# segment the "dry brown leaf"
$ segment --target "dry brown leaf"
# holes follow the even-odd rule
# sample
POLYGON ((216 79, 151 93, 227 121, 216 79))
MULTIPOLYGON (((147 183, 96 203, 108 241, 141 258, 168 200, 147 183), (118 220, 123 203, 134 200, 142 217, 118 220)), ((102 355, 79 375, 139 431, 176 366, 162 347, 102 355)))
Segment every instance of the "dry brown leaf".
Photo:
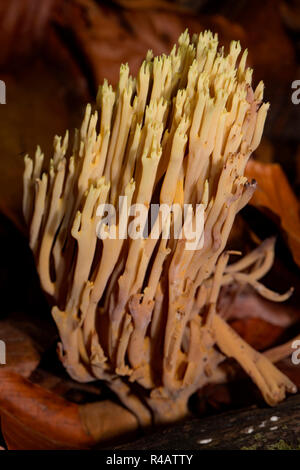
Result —
POLYGON ((284 330, 281 326, 272 325, 262 319, 258 318, 246 318, 242 320, 234 320, 231 325, 244 340, 254 348, 257 350, 263 350, 272 346, 275 342, 279 340, 281 335, 282 335, 284 330))
POLYGON ((19 374, 25 377, 29 377, 32 372, 37 366, 41 359, 40 353, 27 333, 20 330, 17 326, 13 325, 8 321, 0 321, 0 331, 1 339, 5 341, 6 347, 6 365, 2 366, 19 374))
POLYGON ((115 0, 115 2, 122 7, 128 9, 142 10, 146 10, 150 8, 153 9, 157 9, 169 11, 179 11, 179 12, 187 10, 187 6, 180 4, 184 2, 170 0, 115 0))
POLYGON ((45 159, 49 159, 53 152, 53 134, 63 135, 66 129, 70 129, 72 137, 73 129, 79 124, 83 109, 83 104, 89 99, 86 82, 82 78, 67 51, 53 36, 48 34, 48 47, 44 48, 40 56, 32 57, 16 71, 8 72, 0 76, 6 82, 7 103, 0 106, 0 212, 8 216, 21 230, 23 226, 23 218, 21 213, 22 187, 22 175, 24 167, 24 156, 27 152, 32 155, 38 143, 45 154, 45 159))
POLYGON ((0 39, 1 43, 0 58, 1 65, 13 66, 16 60, 22 59, 22 57, 39 46, 45 36, 47 23, 51 14, 51 10, 57 0, 45 0, 41 2, 38 0, 11 0, 8 2, 5 0, 0 0, 0 39))
POLYGON ((191 34, 209 28, 218 33, 226 47, 232 38, 239 39, 244 39, 244 33, 241 27, 219 15, 211 16, 197 15, 189 13, 177 12, 178 6, 167 2, 139 2, 121 1, 123 8, 110 8, 105 4, 98 3, 92 0, 73 0, 69 2, 57 4, 56 14, 54 16, 54 21, 60 28, 70 31, 80 52, 93 76, 95 88, 106 78, 115 86, 118 75, 120 64, 128 62, 132 75, 136 73, 148 49, 153 50, 154 55, 169 52, 181 33, 187 28, 191 34), (170 5, 170 11, 160 7, 170 5))
POLYGON ((291 250, 295 262, 300 266, 300 222, 299 203, 289 183, 287 178, 279 164, 266 164, 254 160, 250 160, 247 165, 246 174, 249 180, 254 178, 258 184, 257 190, 249 203, 255 207, 268 209, 280 218, 280 225, 286 235, 288 244, 291 250))

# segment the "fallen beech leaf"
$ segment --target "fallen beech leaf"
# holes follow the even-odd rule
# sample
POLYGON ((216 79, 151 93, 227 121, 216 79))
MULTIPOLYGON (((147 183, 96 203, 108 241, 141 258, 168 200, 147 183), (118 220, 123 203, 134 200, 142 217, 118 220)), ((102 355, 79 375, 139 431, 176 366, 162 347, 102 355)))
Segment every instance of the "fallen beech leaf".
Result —
POLYGON ((128 63, 132 74, 136 73, 144 57, 145 50, 150 49, 156 54, 169 51, 179 35, 187 26, 192 32, 203 29, 199 20, 190 15, 180 15, 170 11, 147 10, 147 14, 143 11, 111 8, 97 3, 92 0, 73 0, 67 3, 61 3, 57 9, 55 21, 62 28, 70 30, 93 75, 95 88, 106 78, 110 83, 115 84, 119 73, 120 63, 128 63))
POLYGON ((279 217, 281 227, 284 231, 295 262, 300 266, 300 224, 299 203, 280 165, 278 164, 266 164, 251 159, 248 163, 245 174, 249 179, 255 179, 258 184, 257 189, 249 203, 255 207, 268 209, 279 217))
POLYGON ((279 6, 280 6, 280 11, 283 21, 287 27, 293 31, 299 31, 300 29, 300 5, 299 1, 292 2, 282 1, 279 6))
POLYGON ((56 332, 53 325, 47 321, 37 319, 33 316, 20 312, 10 312, 9 317, 0 321, 0 339, 5 342, 6 350, 6 364, 0 365, 0 370, 10 371, 15 372, 24 377, 30 377, 37 367, 41 360, 43 355, 54 342, 56 339, 56 332))
MULTIPOLYGON (((119 4, 121 7, 129 9, 146 10, 150 8, 171 11, 179 11, 177 12, 187 11, 188 6, 184 5, 181 5, 180 1, 168 0, 115 0, 115 3, 119 4)), ((201 0, 197 3, 205 3, 205 0, 201 0)))
POLYGON ((284 359, 277 363, 279 369, 293 381, 298 388, 300 388, 300 382, 299 365, 295 364, 293 364, 290 357, 284 359))
POLYGON ((28 334, 15 325, 13 325, 8 321, 0 321, 0 339, 5 342, 6 348, 6 364, 0 366, 2 368, 8 369, 25 377, 29 377, 32 372, 37 366, 40 361, 41 356, 36 346, 28 334))
POLYGON ((138 424, 136 419, 128 410, 124 409, 121 405, 108 400, 101 402, 79 406, 66 400, 50 391, 32 383, 16 373, 3 369, 0 373, 0 398, 1 424, 3 433, 8 449, 52 450, 65 449, 85 449, 93 447, 97 442, 110 440, 119 435, 129 435, 136 430, 138 424), (114 418, 118 417, 117 426, 114 418))
MULTIPOLYGON (((298 322, 300 313, 298 307, 293 305, 287 304, 276 303, 263 298, 250 288, 245 288, 243 289, 235 295, 230 295, 230 291, 228 287, 228 291, 223 289, 218 306, 222 316, 228 320, 259 319, 269 324, 285 329, 298 322)), ((252 346, 254 345, 250 342, 252 346)))
POLYGON ((47 390, 43 389, 37 385, 33 384, 28 380, 13 372, 5 369, 0 369, 0 397, 1 425, 3 436, 7 445, 8 449, 50 450, 55 449, 85 449, 95 444, 93 437, 87 433, 81 420, 79 407, 75 404, 69 402, 47 390))
MULTIPOLYGON (((28 379, 33 383, 36 384, 45 389, 51 390, 54 393, 61 396, 69 401, 80 404, 102 400, 108 398, 108 392, 105 387, 99 384, 99 382, 95 383, 94 382, 85 384, 83 383, 77 382, 68 377, 64 370, 60 367, 56 353, 56 352, 49 357, 49 351, 47 351, 47 362, 44 355, 40 364, 33 372, 28 379)), ((109 397, 112 397, 111 391, 109 397)))
POLYGON ((24 167, 24 156, 27 152, 32 155, 35 151, 37 142, 41 147, 47 160, 53 152, 52 142, 54 133, 60 135, 68 128, 72 129, 78 125, 82 111, 81 105, 89 99, 86 84, 78 73, 72 59, 65 49, 58 41, 53 42, 53 36, 48 35, 49 43, 49 49, 53 47, 52 54, 46 47, 38 57, 27 61, 15 72, 8 72, 0 76, 6 82, 7 103, 0 106, 0 119, 1 123, 0 134, 0 211, 10 218, 21 230, 23 226, 23 217, 21 213, 22 201, 22 174, 24 167))
POLYGON ((247 343, 257 350, 262 350, 267 348, 271 346, 279 339, 285 329, 279 326, 273 325, 261 319, 257 318, 246 318, 242 320, 236 320, 231 323, 230 324, 247 343))
POLYGON ((207 28, 211 28, 218 33, 223 43, 227 47, 232 37, 244 40, 244 32, 240 26, 219 15, 201 16, 189 13, 178 12, 178 6, 167 2, 156 2, 125 1, 117 2, 125 8, 110 8, 106 5, 100 4, 92 0, 73 0, 69 2, 60 2, 56 9, 53 20, 61 28, 70 32, 88 68, 92 72, 95 89, 106 78, 115 86, 119 71, 120 63, 128 63, 132 74, 135 75, 144 57, 145 50, 151 49, 155 55, 169 52, 180 34, 188 27, 190 35, 207 28), (170 11, 166 10, 166 6, 170 6, 170 11))
POLYGON ((5 64, 9 66, 18 59, 23 59, 26 54, 39 47, 45 36, 46 26, 50 16, 52 8, 57 0, 45 0, 41 2, 38 0, 11 0, 8 2, 4 0, 0 0, 0 39, 1 43, 0 58, 1 65, 5 64))

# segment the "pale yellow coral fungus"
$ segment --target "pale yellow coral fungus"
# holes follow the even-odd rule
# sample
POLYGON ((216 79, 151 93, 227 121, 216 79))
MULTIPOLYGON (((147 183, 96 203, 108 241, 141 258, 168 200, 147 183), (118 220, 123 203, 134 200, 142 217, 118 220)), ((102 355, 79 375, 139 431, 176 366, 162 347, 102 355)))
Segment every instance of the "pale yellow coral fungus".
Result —
MULTIPOLYGON (((284 398, 286 392, 295 392, 295 386, 270 361, 247 345, 218 313, 217 302, 221 286, 230 283, 248 283, 262 295, 275 301, 285 300, 290 293, 281 296, 265 288, 258 280, 271 268, 273 260, 273 241, 269 240, 235 264, 228 265, 229 252, 224 251, 237 212, 246 205, 255 189, 255 184, 244 177, 245 164, 260 141, 269 104, 263 103, 263 83, 252 89, 252 70, 246 67, 247 50, 242 55, 239 42, 231 42, 228 54, 218 47, 218 36, 206 31, 190 38, 188 32, 183 33, 169 55, 155 56, 149 51, 135 79, 130 76, 128 65, 121 65, 119 83, 116 91, 106 82, 99 88, 95 111, 88 104, 80 130, 75 133, 73 148, 68 145, 69 136, 54 139, 54 154, 48 169, 42 172, 43 155, 38 147, 34 160, 25 158, 23 211, 29 227, 30 241, 43 289, 52 299, 52 313, 60 334, 60 358, 71 376, 80 382, 103 379, 143 424, 149 424, 153 418, 158 422, 175 419, 187 413, 187 401, 191 394, 205 384, 219 380, 222 375, 220 365, 226 357, 234 357, 258 386, 267 402, 273 405, 284 398), (140 203, 149 208, 152 202, 169 205, 202 204, 204 208, 204 244, 201 249, 186 250, 186 238, 162 237, 165 225, 158 216, 151 228, 159 237, 144 236, 134 239, 120 236, 120 208, 117 203, 119 196, 127 196, 126 219, 130 220, 128 205, 140 203), (108 202, 117 207, 117 218, 113 227, 119 237, 101 239, 97 237, 98 206, 108 202)), ((176 217, 170 214, 168 221, 174 226, 176 217)))

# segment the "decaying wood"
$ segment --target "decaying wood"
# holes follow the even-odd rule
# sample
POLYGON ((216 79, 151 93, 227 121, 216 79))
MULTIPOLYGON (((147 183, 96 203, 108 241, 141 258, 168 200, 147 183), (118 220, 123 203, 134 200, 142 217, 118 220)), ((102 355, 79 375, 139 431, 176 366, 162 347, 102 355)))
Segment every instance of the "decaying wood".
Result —
POLYGON ((132 443, 114 447, 115 450, 132 450, 137 449, 156 450, 214 450, 281 450, 300 449, 300 395, 288 399, 274 408, 261 408, 253 407, 243 410, 237 410, 205 418, 191 418, 184 422, 148 435, 132 443))

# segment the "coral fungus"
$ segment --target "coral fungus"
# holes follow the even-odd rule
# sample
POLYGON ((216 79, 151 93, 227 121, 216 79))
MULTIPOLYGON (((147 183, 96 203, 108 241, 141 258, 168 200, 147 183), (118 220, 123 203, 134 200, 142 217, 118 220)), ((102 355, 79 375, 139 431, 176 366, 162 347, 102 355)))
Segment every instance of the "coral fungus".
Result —
MULTIPOLYGON (((135 414, 142 425, 173 420, 186 415, 188 398, 203 385, 225 379, 221 363, 228 357, 233 357, 258 386, 267 402, 272 405, 284 399, 286 392, 295 392, 294 384, 275 367, 267 357, 257 352, 238 336, 218 310, 218 299, 221 287, 230 283, 251 285, 259 294, 274 301, 284 301, 292 292, 280 295, 263 286, 260 281, 273 264, 274 240, 268 240, 238 261, 228 264, 232 252, 226 251, 226 244, 237 213, 248 203, 255 189, 255 183, 244 176, 245 164, 260 142, 269 105, 263 102, 263 83, 252 89, 252 69, 246 67, 247 50, 241 54, 240 43, 232 41, 227 55, 218 45, 217 36, 207 31, 190 38, 188 32, 183 33, 169 55, 154 57, 149 50, 136 78, 130 77, 128 65, 121 65, 118 87, 115 91, 106 81, 100 86, 94 111, 88 104, 80 130, 76 130, 73 147, 69 146, 69 136, 54 138, 54 154, 47 169, 43 168, 43 155, 39 147, 33 160, 25 157, 23 212, 29 228, 30 245, 34 254, 42 287, 49 297, 60 337, 59 355, 69 374, 78 381, 86 382, 101 379, 116 393, 125 406, 135 414), (192 224, 195 217, 197 203, 204 207, 203 246, 186 250, 187 238, 176 239, 171 229, 168 237, 163 236, 166 222, 158 215, 151 228, 160 236, 98 238, 96 228, 101 218, 97 213, 98 206, 107 202, 116 206, 119 196, 127 196, 127 204, 143 204, 150 211, 151 203, 193 205, 192 224)), ((118 236, 120 213, 118 209, 114 228, 118 236)), ((177 218, 171 212, 168 220, 173 228, 177 218)), ((128 223, 132 215, 125 209, 128 223)))

